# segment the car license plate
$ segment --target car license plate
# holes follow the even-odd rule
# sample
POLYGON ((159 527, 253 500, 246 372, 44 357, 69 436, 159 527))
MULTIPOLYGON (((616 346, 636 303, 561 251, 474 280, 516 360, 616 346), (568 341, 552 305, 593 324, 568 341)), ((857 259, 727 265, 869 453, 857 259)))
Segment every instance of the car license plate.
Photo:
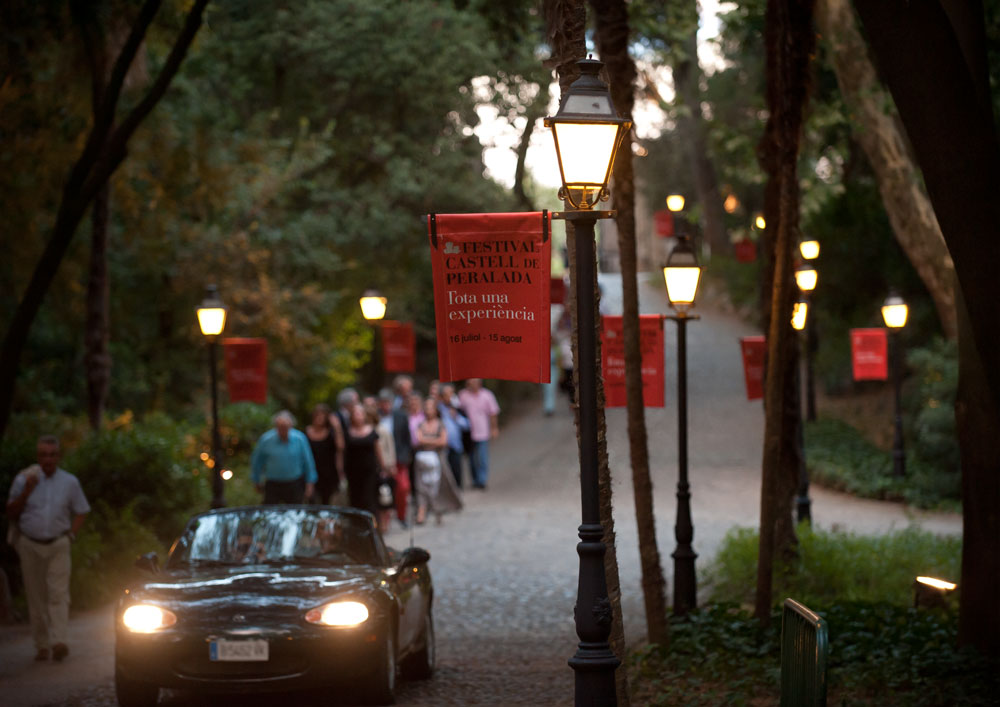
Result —
POLYGON ((269 643, 265 640, 216 640, 209 643, 211 661, 269 661, 269 643))

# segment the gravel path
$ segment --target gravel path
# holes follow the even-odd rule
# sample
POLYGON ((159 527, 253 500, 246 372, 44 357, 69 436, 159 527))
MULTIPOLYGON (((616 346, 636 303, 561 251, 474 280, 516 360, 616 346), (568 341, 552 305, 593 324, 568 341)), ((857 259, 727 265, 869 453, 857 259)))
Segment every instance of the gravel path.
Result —
MULTIPOLYGON (((576 530, 580 520, 578 460, 572 418, 563 398, 554 417, 544 417, 536 407, 507 422, 492 449, 492 470, 488 492, 467 492, 465 510, 440 526, 426 525, 417 530, 415 543, 430 549, 436 590, 435 616, 438 638, 438 672, 429 683, 402 683, 398 704, 418 707, 457 705, 571 705, 574 675, 565 662, 577 650, 573 616, 577 579, 576 530)), ((759 476, 763 415, 760 404, 745 401, 737 337, 755 333, 728 315, 704 310, 702 320, 689 325, 690 475, 698 568, 703 568, 731 526, 756 526, 759 509, 759 476)), ((110 613, 104 610, 74 618, 71 642, 74 653, 64 665, 33 664, 26 627, 0 629, 0 702, 4 705, 113 705, 110 613)), ((626 635, 631 643, 641 641, 644 631, 637 546, 624 408, 607 413, 626 635)), ((674 495, 676 476, 675 326, 666 322, 667 407, 647 410, 659 550, 671 589, 670 553, 673 549, 674 495)), ((914 513, 896 504, 860 500, 814 487, 812 495, 814 524, 874 534, 916 523, 940 533, 960 533, 960 516, 914 513)), ((642 311, 665 312, 661 286, 642 286, 642 311)), ((601 276, 609 312, 620 311, 620 282, 616 276, 601 276)), ((190 694, 170 693, 163 702, 174 706, 198 703, 190 694)), ((398 548, 408 544, 408 533, 396 529, 387 540, 398 548)), ((274 704, 273 700, 249 700, 249 704, 274 704)), ((315 702, 330 704, 331 695, 315 702)), ((247 699, 231 701, 245 707, 247 699)))

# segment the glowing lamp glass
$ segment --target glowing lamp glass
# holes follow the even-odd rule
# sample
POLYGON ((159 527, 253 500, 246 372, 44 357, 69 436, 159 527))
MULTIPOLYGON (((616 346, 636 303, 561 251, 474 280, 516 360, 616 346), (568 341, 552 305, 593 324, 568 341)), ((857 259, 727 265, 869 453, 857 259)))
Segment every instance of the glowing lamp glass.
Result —
POLYGON ((885 300, 881 310, 882 315, 885 325, 890 328, 895 329, 904 327, 906 323, 908 314, 908 307, 899 295, 892 295, 885 300))
POLYGON ((221 476, 224 480, 228 480, 232 479, 233 475, 233 474, 232 470, 226 469, 221 472, 221 476))
POLYGON ((368 608, 362 603, 354 601, 343 601, 330 603, 318 608, 313 609, 306 613, 305 620, 310 623, 334 627, 353 627, 365 622, 369 617, 368 608))
POLYGON ((553 129, 558 149, 561 173, 565 185, 570 189, 575 185, 588 185, 599 187, 605 183, 618 140, 618 125, 597 123, 564 123, 554 122, 553 129))
POLYGON ((793 328, 799 331, 803 330, 806 324, 808 312, 808 303, 804 301, 799 301, 794 304, 791 322, 793 328))
POLYGON ((816 240, 808 240, 800 242, 800 252, 803 259, 808 260, 816 259, 818 257, 820 250, 820 243, 816 240))
POLYGON ((723 207, 726 212, 730 214, 734 213, 739 207, 740 203, 737 197, 733 194, 729 194, 726 198, 724 202, 723 207))
POLYGON ((916 581, 920 583, 940 590, 951 591, 957 587, 957 584, 936 578, 924 576, 916 576, 916 581))
POLYGON ((805 292, 809 292, 815 289, 817 283, 818 277, 817 271, 810 267, 804 267, 796 270, 795 275, 796 282, 800 290, 805 292))
POLYGON ((387 305, 387 298, 380 296, 376 293, 366 293, 360 300, 360 304, 363 316, 369 321, 380 320, 385 316, 387 305))
POLYGON ((700 267, 679 267, 667 266, 663 269, 668 299, 672 305, 692 305, 696 297, 701 271, 700 267))
POLYGON ((122 621, 125 627, 133 633, 152 633, 174 625, 177 619, 175 614, 163 608, 147 604, 138 604, 129 607, 123 614, 122 621))
POLYGON ((672 307, 682 312, 694 304, 700 279, 701 270, 695 253, 688 238, 680 237, 676 245, 670 254, 663 270, 668 299, 672 307))
POLYGON ((673 194, 666 198, 666 202, 668 209, 672 212, 678 212, 684 209, 685 199, 682 195, 673 194))
POLYGON ((759 230, 764 230, 766 227, 766 221, 763 215, 759 214, 755 217, 754 223, 755 227, 759 230))
POLYGON ((218 336, 224 330, 226 318, 226 311, 225 307, 203 307, 197 309, 197 314, 201 331, 204 336, 218 336))

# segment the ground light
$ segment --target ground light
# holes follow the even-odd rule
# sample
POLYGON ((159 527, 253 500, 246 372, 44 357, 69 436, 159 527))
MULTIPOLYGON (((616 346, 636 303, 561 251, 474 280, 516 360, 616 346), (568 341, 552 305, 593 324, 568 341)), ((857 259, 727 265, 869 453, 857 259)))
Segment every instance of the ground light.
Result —
POLYGON ((218 417, 217 350, 218 339, 224 330, 227 316, 227 309, 218 294, 215 284, 207 286, 205 298, 197 309, 197 315, 202 334, 208 339, 212 416, 212 493, 211 508, 219 508, 225 506, 223 480, 221 473, 223 467, 218 417))
POLYGON ((575 672, 575 706, 616 705, 615 671, 619 663, 609 644, 612 616, 604 571, 605 548, 599 510, 597 413, 597 357, 595 297, 595 225, 599 214, 593 210, 597 202, 609 198, 607 185, 616 152, 632 123, 616 114, 607 85, 598 77, 603 63, 589 58, 576 62, 581 74, 563 95, 557 115, 545 119, 545 125, 552 129, 562 182, 559 195, 569 208, 564 216, 573 223, 575 234, 575 291, 578 383, 580 476, 582 515, 577 550, 579 557, 578 595, 574 615, 580 643, 569 663, 575 672))
POLYGON ((916 576, 914 583, 914 607, 937 608, 945 607, 947 596, 957 588, 956 584, 942 579, 925 576, 916 576))
POLYGON ((668 300, 676 314, 666 316, 677 323, 678 415, 678 458, 677 513, 675 527, 676 548, 672 554, 674 562, 674 587, 673 610, 675 615, 684 615, 697 607, 697 590, 695 570, 696 555, 692 546, 694 532, 690 508, 690 488, 688 480, 687 385, 686 356, 686 326, 688 321, 699 317, 689 313, 695 302, 701 271, 696 254, 688 238, 679 235, 677 244, 671 253, 663 270, 668 300))
POLYGON ((903 374, 902 347, 899 339, 901 330, 905 326, 908 315, 908 306, 898 293, 891 292, 884 302, 881 311, 884 322, 889 331, 890 361, 892 372, 894 395, 894 432, 893 455, 893 472, 896 477, 905 477, 905 458, 902 423, 901 387, 903 374))

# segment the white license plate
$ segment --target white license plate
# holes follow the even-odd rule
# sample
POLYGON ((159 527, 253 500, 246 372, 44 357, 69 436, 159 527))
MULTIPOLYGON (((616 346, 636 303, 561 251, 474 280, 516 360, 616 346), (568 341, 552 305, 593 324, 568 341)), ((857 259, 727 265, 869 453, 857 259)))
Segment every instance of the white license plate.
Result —
POLYGON ((269 643, 265 640, 218 640, 209 642, 210 661, 269 661, 269 643))

